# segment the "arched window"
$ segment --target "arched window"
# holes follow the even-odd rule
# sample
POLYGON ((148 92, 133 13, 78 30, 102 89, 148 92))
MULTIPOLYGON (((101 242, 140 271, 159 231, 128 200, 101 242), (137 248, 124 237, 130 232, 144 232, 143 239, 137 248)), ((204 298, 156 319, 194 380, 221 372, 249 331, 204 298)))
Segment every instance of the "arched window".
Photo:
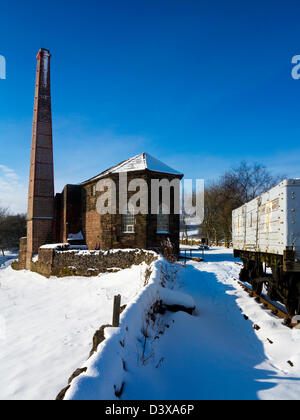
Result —
POLYGON ((134 233, 135 231, 135 216, 133 211, 128 210, 127 214, 123 214, 122 217, 122 229, 123 233, 134 233))
POLYGON ((159 209, 159 213, 157 216, 157 233, 160 234, 164 234, 169 233, 170 218, 169 211, 168 207, 166 205, 162 204, 161 204, 159 209))

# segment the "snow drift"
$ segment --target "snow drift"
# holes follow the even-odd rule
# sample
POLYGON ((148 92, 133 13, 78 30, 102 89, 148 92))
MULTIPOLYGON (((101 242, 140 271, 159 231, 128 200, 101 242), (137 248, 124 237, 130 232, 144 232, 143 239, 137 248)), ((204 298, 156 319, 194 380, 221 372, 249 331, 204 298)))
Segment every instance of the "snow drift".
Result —
POLYGON ((162 304, 195 307, 193 298, 182 293, 174 290, 174 277, 177 272, 173 270, 174 264, 168 262, 161 257, 151 264, 152 273, 148 284, 128 306, 122 315, 119 328, 105 328, 105 334, 106 340, 100 344, 96 353, 86 362, 87 371, 73 380, 70 389, 66 392, 65 400, 99 400, 106 399, 111 400, 116 399, 122 395, 123 389, 126 384, 126 374, 128 365, 133 364, 142 366, 151 356, 151 345, 149 339, 159 332, 159 311, 162 304), (167 270, 169 279, 165 276, 167 270))

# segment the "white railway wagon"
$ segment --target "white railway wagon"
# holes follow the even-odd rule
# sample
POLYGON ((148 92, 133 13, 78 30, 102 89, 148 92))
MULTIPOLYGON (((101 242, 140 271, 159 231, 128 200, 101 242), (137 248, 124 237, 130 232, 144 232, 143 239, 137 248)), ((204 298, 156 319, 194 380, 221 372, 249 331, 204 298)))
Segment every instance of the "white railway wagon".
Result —
POLYGON ((233 246, 235 256, 241 258, 245 264, 241 274, 241 280, 250 282, 256 292, 261 293, 263 283, 267 286, 269 297, 284 302, 290 312, 300 312, 300 179, 288 179, 283 181, 277 186, 241 207, 233 211, 233 246), (272 278, 267 272, 266 267, 270 267, 272 271, 272 278), (296 300, 298 305, 296 310, 296 300))
POLYGON ((296 253, 296 257, 300 259, 300 179, 289 179, 283 181, 278 185, 262 195, 234 211, 233 212, 233 249, 284 255, 284 251, 293 249, 296 253))

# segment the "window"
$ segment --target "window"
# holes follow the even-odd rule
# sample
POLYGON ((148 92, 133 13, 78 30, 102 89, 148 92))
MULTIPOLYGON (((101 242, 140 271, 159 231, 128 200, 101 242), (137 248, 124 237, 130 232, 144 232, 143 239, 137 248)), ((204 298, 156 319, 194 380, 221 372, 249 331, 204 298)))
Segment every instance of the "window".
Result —
POLYGON ((161 205, 159 210, 159 214, 157 216, 157 232, 158 234, 162 234, 169 233, 169 214, 163 214, 163 212, 165 213, 169 213, 168 210, 167 206, 163 205, 161 205))
POLYGON ((96 195, 96 185, 94 185, 96 184, 92 185, 91 190, 91 194, 94 198, 96 195))
POLYGON ((122 219, 123 233, 134 233, 135 229, 135 216, 132 214, 129 213, 125 215, 122 215, 122 219))

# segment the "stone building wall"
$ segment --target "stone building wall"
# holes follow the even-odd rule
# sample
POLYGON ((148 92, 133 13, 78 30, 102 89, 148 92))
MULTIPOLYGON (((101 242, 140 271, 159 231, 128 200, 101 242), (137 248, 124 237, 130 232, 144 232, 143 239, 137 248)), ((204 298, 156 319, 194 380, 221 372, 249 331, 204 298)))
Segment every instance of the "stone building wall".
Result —
MULTIPOLYGON (((149 196, 149 213, 147 221, 147 249, 155 249, 160 248, 162 242, 168 238, 169 238, 173 245, 176 254, 179 254, 179 248, 180 226, 180 215, 174 214, 174 210, 175 194, 173 189, 171 189, 170 194, 170 207, 169 228, 169 232, 166 234, 159 234, 157 231, 157 214, 151 214, 151 209, 150 205, 151 201, 149 196)), ((175 177, 172 175, 150 172, 149 170, 147 183, 148 182, 149 193, 150 195, 151 179, 158 179, 161 181, 162 179, 166 179, 171 182, 175 177)), ((162 200, 161 195, 160 197, 160 203, 162 200)))
MULTIPOLYGON (((176 252, 178 252, 179 248, 180 216, 174 214, 174 194, 171 190, 171 201, 170 230, 169 234, 157 234, 157 215, 151 215, 151 180, 154 178, 159 180, 164 179, 173 180, 175 176, 144 170, 145 171, 127 172, 128 185, 134 178, 144 179, 148 186, 148 215, 139 214, 135 216, 135 233, 124 233, 122 223, 122 215, 104 215, 100 216, 96 210, 96 203, 100 194, 98 191, 94 197, 92 192, 98 181, 93 181, 83 186, 83 206, 82 210, 83 216, 83 232, 89 249, 98 249, 125 248, 136 247, 145 249, 154 248, 159 248, 162 241, 168 237, 174 245, 176 252)), ((119 186, 119 174, 108 175, 108 178, 113 179, 117 187, 117 193, 119 186)), ((128 200, 135 192, 128 192, 128 200)), ((119 202, 117 199, 117 209, 119 209, 119 202)))
MULTIPOLYGON (((155 249, 159 248, 163 240, 169 237, 174 246, 176 254, 179 249, 179 233, 180 229, 179 220, 179 215, 175 215, 173 211, 174 207, 174 192, 171 193, 171 203, 170 228, 168 234, 157 234, 157 215, 151 215, 151 179, 165 179, 172 180, 178 176, 159 173, 147 170, 141 171, 127 172, 127 185, 134 179, 142 179, 148 184, 148 215, 139 214, 135 216, 135 229, 133 233, 123 233, 122 216, 119 212, 119 173, 110 174, 100 180, 111 179, 115 182, 117 190, 117 203, 116 201, 117 214, 112 214, 100 215, 96 209, 97 201, 100 196, 103 192, 96 191, 96 187, 99 180, 95 180, 78 186, 66 185, 60 198, 57 194, 57 206, 61 208, 55 212, 56 216, 54 225, 59 227, 60 232, 56 239, 56 243, 67 242, 68 233, 75 233, 82 232, 87 246, 90 250, 126 248, 155 249), (56 220, 59 216, 60 223, 56 220)), ((128 201, 137 191, 132 192, 128 191, 127 195, 128 201)))

